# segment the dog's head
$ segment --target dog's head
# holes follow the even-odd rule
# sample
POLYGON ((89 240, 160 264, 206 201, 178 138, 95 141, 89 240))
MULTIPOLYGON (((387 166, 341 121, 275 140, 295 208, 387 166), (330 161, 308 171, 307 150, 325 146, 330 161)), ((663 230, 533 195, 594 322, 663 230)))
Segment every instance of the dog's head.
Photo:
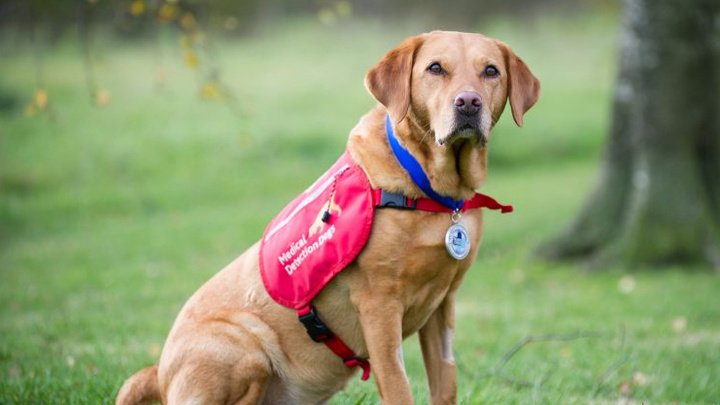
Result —
POLYGON ((434 141, 439 145, 449 145, 457 140, 473 138, 482 146, 509 99, 513 117, 518 126, 522 125, 524 115, 538 100, 540 88, 538 81, 523 61, 504 43, 481 35, 455 32, 434 31, 430 33, 408 38, 397 47, 386 54, 366 75, 365 84, 369 91, 387 110, 393 122, 398 123, 407 118, 424 131, 434 134, 434 141))

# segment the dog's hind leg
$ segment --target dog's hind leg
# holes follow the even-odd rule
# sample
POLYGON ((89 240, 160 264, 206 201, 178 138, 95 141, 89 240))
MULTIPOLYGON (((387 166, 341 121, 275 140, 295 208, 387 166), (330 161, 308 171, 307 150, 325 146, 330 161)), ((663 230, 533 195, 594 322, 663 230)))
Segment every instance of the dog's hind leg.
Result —
POLYGON ((166 404, 254 404, 261 403, 269 382, 273 374, 272 362, 258 336, 246 327, 245 322, 228 322, 228 318, 216 320, 205 320, 201 323, 187 326, 203 332, 196 333, 194 340, 184 342, 176 357, 170 359, 165 369, 168 374, 166 396, 166 404))
MULTIPOLYGON (((228 369, 221 367, 213 370, 211 366, 202 370, 197 369, 177 376, 169 388, 166 404, 170 405, 181 404, 185 405, 216 404, 230 404, 245 405, 258 404, 262 401, 269 378, 269 369, 241 376, 222 375, 228 369), (212 373, 211 377, 206 376, 208 372, 212 373)), ((255 364, 253 369, 259 365, 255 364)))
POLYGON ((268 383, 271 376, 271 367, 268 359, 256 351, 248 356, 229 356, 223 359, 202 359, 202 364, 192 360, 173 379, 167 390, 167 405, 182 404, 227 404, 248 405, 261 403, 268 383))

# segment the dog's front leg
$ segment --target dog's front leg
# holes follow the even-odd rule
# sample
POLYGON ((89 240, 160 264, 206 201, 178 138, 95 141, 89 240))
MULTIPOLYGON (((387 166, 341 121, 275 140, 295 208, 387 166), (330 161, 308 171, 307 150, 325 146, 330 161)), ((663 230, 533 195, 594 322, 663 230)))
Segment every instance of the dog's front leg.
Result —
POLYGON ((431 399, 433 405, 456 403, 456 368, 452 350, 452 346, 454 323, 454 293, 448 295, 441 304, 430 317, 426 323, 419 331, 419 338, 423 355, 424 363, 430 389, 431 399))
POLYGON ((401 349, 402 339, 402 307, 399 302, 386 300, 378 300, 376 296, 363 302, 358 306, 361 325, 377 387, 383 404, 401 405, 412 404, 413 400, 409 383, 403 366, 401 349))

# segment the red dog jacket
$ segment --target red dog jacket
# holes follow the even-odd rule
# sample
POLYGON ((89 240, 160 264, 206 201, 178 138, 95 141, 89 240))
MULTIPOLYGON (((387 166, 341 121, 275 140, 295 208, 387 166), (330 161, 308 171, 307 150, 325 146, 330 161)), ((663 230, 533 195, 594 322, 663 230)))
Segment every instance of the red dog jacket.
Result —
POLYGON ((319 180, 289 204, 271 221, 264 234, 260 249, 260 267, 263 281, 270 296, 280 304, 298 310, 305 308, 326 284, 356 258, 369 238, 373 219, 373 199, 370 184, 362 169, 345 153, 319 180))

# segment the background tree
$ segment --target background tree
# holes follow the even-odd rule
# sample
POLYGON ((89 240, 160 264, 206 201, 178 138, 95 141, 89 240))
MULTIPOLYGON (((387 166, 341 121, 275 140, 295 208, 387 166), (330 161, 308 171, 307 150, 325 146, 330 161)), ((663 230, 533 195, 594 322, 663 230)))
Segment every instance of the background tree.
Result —
POLYGON ((630 265, 705 261, 720 269, 720 23, 720 2, 713 0, 624 0, 623 22, 620 40, 620 62, 613 107, 613 121, 598 184, 580 214, 564 233, 540 248, 541 254, 551 259, 586 258, 596 262, 618 261, 630 265))

